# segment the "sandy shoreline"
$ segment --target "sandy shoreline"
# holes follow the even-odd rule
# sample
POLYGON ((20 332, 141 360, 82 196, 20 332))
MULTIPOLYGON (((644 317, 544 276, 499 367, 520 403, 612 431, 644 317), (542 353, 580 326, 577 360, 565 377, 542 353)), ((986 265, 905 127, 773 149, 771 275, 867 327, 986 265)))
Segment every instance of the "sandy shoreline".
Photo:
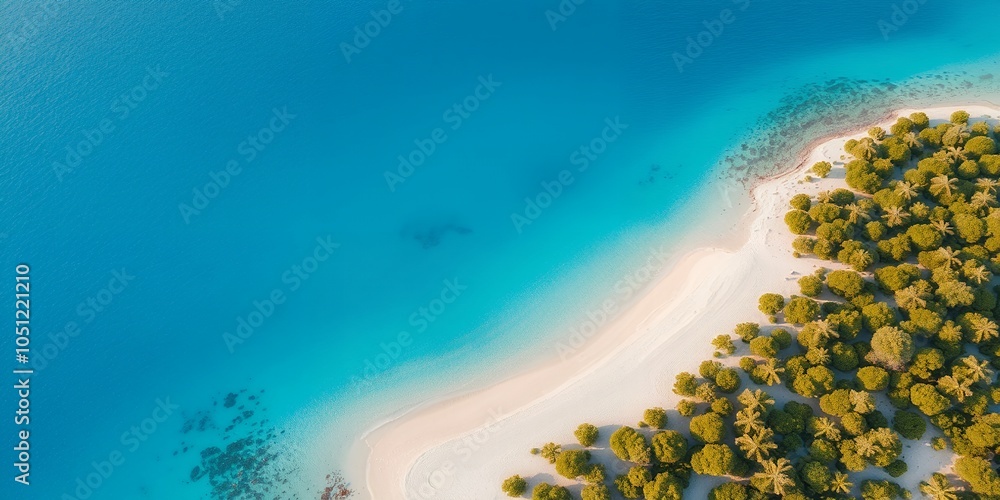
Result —
MULTIPOLYGON (((670 271, 645 290, 645 294, 564 359, 558 359, 481 390, 418 408, 368 432, 350 450, 350 470, 363 467, 368 497, 384 500, 500 498, 499 483, 514 473, 527 477, 531 486, 541 481, 569 485, 573 483, 553 476, 551 466, 527 451, 549 441, 573 443, 573 429, 584 420, 604 429, 612 425, 635 424, 649 405, 672 409, 679 398, 670 392, 674 373, 696 369, 698 362, 711 356, 710 339, 743 321, 767 322, 756 308, 756 298, 764 292, 798 293, 797 278, 829 263, 813 259, 795 259, 790 252, 791 236, 782 222, 790 197, 799 192, 815 193, 832 188, 843 179, 843 168, 835 168, 829 179, 799 183, 814 162, 824 160, 841 167, 842 144, 857 132, 811 142, 795 169, 756 182, 751 191, 752 204, 732 230, 713 239, 713 243, 687 252, 670 271)), ((946 118, 955 109, 965 109, 975 117, 1000 115, 997 108, 971 104, 923 109, 934 119, 946 118)), ((899 480, 903 485, 928 475, 926 467, 915 467, 899 480)), ((878 123, 886 129, 897 117, 915 111, 907 108, 891 114, 878 123)), ((692 484, 698 490, 712 486, 709 479, 692 484)))

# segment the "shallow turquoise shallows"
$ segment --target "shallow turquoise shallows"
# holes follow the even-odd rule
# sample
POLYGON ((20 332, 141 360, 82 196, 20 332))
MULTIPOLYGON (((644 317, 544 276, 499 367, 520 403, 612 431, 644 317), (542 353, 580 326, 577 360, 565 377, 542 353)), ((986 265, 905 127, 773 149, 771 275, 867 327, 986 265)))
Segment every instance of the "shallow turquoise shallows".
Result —
MULTIPOLYGON (((31 487, 14 483, 13 391, 4 389, 0 412, 3 473, 0 499, 59 499, 299 498, 315 498, 345 467, 346 450, 365 430, 418 403, 510 376, 531 362, 558 355, 553 339, 587 320, 588 308, 656 247, 669 247, 698 220, 691 193, 788 166, 808 141, 905 105, 995 99, 1000 81, 997 46, 984 22, 1000 16, 1000 4, 869 0, 786 2, 758 0, 605 1, 437 0, 255 2, 247 0, 179 0, 172 2, 15 1, 0 5, 0 274, 12 287, 15 264, 30 263, 32 280, 31 487)), ((13 368, 14 335, 4 335, 2 366, 13 368)), ((364 478, 346 477, 357 490, 364 478)))

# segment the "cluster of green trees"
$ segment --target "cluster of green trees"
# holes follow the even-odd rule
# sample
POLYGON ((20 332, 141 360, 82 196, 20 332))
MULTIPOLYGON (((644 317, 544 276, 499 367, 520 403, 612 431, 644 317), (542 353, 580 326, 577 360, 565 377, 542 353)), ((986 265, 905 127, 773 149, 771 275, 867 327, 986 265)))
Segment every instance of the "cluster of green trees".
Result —
MULTIPOLYGON (((1000 453, 1000 388, 992 371, 1000 365, 1000 306, 993 276, 1000 271, 1000 160, 996 140, 1000 127, 970 122, 969 113, 955 112, 950 121, 933 126, 924 112, 900 118, 888 131, 875 126, 864 139, 846 141, 845 186, 813 196, 796 194, 785 217, 797 256, 810 256, 840 264, 835 271, 820 270, 799 280, 800 295, 763 294, 757 306, 772 324, 742 323, 712 340, 715 359, 703 361, 696 372, 677 374, 672 390, 683 398, 675 407, 683 422, 670 430, 666 410, 657 407, 646 410, 638 429, 622 425, 609 436, 608 447, 626 472, 609 478, 603 465, 591 462, 599 432, 592 424, 582 424, 576 431, 580 449, 565 449, 551 442, 537 452, 554 464, 559 475, 584 482, 583 500, 609 499, 613 488, 626 499, 678 500, 695 474, 730 478, 710 492, 710 500, 840 498, 886 499, 909 498, 910 494, 891 480, 908 471, 902 455, 904 440, 929 439, 933 450, 953 452, 956 482, 937 472, 920 484, 921 493, 936 500, 1000 497, 1000 477, 994 468, 1000 453), (795 396, 779 406, 766 388, 784 386, 795 396), (857 475, 874 467, 883 471, 860 480, 857 475), (725 363, 742 349, 745 355, 725 363)), ((541 482, 531 492, 533 499, 573 498, 567 489, 541 482)), ((527 492, 526 480, 514 475, 502 487, 511 497, 527 492)), ((824 178, 835 166, 826 162, 813 166, 812 172, 824 178)))

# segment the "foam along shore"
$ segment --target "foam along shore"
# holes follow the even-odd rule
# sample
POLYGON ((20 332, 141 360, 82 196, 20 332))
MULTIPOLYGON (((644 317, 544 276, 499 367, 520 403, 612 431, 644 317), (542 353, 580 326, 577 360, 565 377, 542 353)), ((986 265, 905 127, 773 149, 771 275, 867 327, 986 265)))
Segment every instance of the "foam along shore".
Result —
MULTIPOLYGON (((553 361, 486 388, 411 411, 366 433, 351 449, 348 470, 356 482, 362 472, 366 484, 361 493, 380 500, 504 498, 499 488, 503 479, 517 473, 528 478, 530 487, 542 481, 569 486, 575 484, 552 473, 552 467, 528 451, 548 442, 575 443, 572 431, 583 421, 600 427, 599 447, 605 447, 611 431, 621 425, 638 423, 645 408, 656 406, 672 409, 681 398, 671 392, 674 376, 681 371, 696 371, 699 361, 712 357, 711 339, 745 321, 767 323, 767 319, 756 307, 758 297, 765 292, 797 294, 797 279, 831 263, 813 258, 794 258, 791 247, 793 238, 782 220, 792 196, 802 192, 812 195, 841 186, 844 175, 843 146, 849 138, 860 138, 871 125, 890 126, 897 118, 918 110, 903 109, 852 134, 825 140, 802 156, 802 162, 791 171, 759 182, 753 189, 751 209, 739 216, 730 233, 718 235, 714 244, 690 250, 635 303, 567 357, 558 355, 553 345, 553 361), (835 166, 828 178, 802 182, 809 168, 818 161, 828 161, 835 166)), ((903 451, 912 467, 896 481, 913 492, 919 481, 946 465, 920 442, 903 451)), ((954 110, 965 109, 975 119, 1000 117, 1000 109, 983 105, 960 105, 921 109, 933 120, 946 120, 954 110)), ((709 488, 725 479, 699 476, 685 492, 695 498, 704 498, 709 488)), ((623 473, 608 463, 608 476, 623 473)), ((569 488, 578 495, 579 486, 569 488)))

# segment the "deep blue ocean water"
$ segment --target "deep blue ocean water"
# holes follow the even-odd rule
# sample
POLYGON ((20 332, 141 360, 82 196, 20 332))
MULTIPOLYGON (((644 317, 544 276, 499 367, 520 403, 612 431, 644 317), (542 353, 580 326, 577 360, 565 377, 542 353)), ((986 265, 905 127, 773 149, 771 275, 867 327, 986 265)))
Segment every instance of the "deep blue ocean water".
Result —
MULTIPOLYGON (((893 22, 893 1, 783 2, 758 0, 583 2, 560 18, 556 1, 261 2, 212 0, 92 4, 14 1, 0 6, 0 262, 13 289, 14 265, 25 261, 32 269, 31 487, 14 483, 15 467, 3 466, 1 498, 212 498, 233 491, 315 499, 326 472, 334 472, 357 433, 413 404, 513 372, 526 357, 551 355, 551 337, 653 247, 669 243, 696 220, 677 218, 692 192, 718 180, 723 154, 767 130, 795 140, 795 132, 770 129, 768 119, 810 99, 812 86, 843 78, 855 88, 890 89, 863 103, 878 111, 913 101, 983 99, 996 95, 997 48, 977 26, 1000 13, 1000 4, 964 9, 928 0, 884 37, 878 21, 893 22), (704 46, 679 67, 674 57, 700 36, 704 46), (400 155, 421 164, 400 170, 400 155), (317 455, 313 442, 331 443, 317 455)), ((14 457, 14 391, 4 388, 0 416, 5 465, 14 457)), ((4 366, 14 369, 13 334, 2 336, 4 366)), ((842 112, 836 90, 826 89, 830 112, 842 112)))

